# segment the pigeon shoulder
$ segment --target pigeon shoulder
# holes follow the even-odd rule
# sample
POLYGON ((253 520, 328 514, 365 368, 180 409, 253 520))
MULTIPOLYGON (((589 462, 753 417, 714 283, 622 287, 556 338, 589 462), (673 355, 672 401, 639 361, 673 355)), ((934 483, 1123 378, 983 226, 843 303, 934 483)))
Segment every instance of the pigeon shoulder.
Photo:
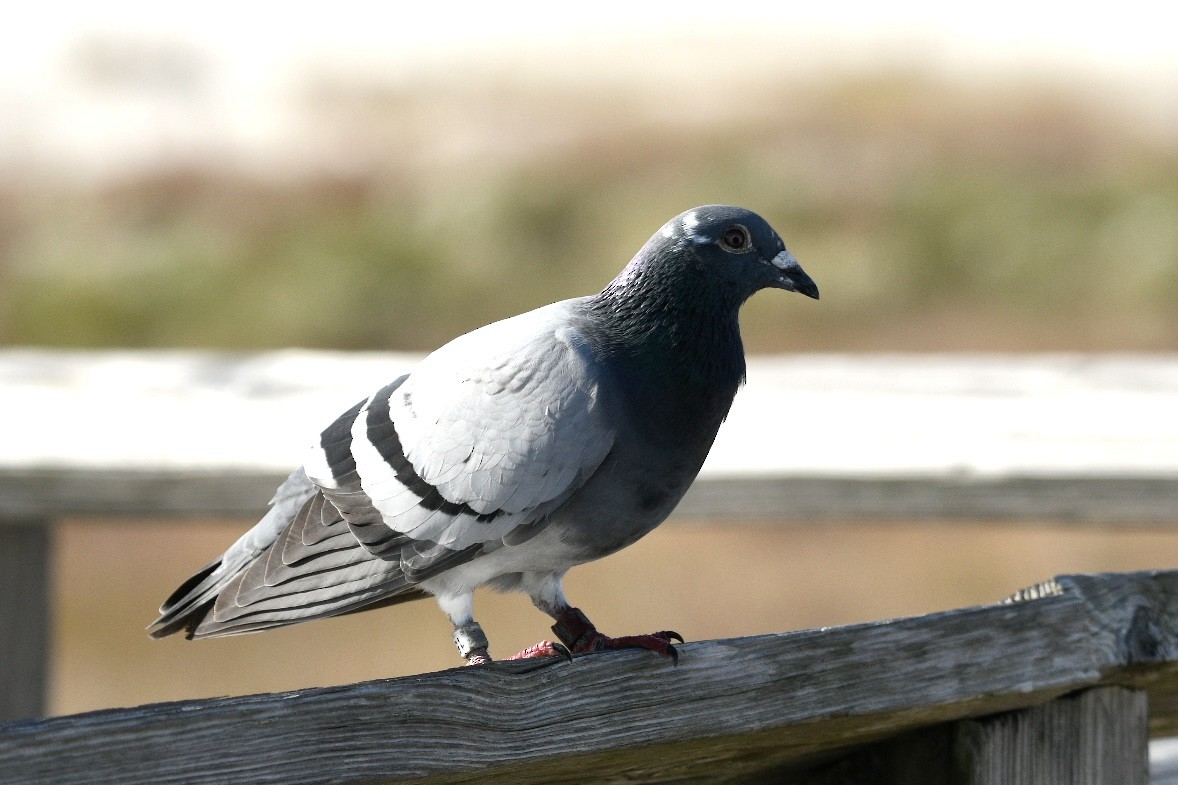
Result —
POLYGON ((325 451, 314 449, 307 459, 308 473, 333 503, 346 505, 359 489, 390 530, 417 541, 428 541, 456 551, 489 543, 535 523, 579 488, 605 458, 614 443, 614 430, 598 405, 596 374, 592 357, 573 324, 577 301, 564 301, 489 325, 452 341, 425 358, 407 378, 376 393, 342 418, 348 435, 350 464, 342 476, 325 451))

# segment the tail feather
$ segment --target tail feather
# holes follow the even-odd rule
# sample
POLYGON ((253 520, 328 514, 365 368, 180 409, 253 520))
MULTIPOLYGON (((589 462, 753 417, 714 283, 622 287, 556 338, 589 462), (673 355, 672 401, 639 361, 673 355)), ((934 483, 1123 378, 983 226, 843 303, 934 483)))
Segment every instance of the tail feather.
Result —
POLYGON ((393 581, 365 578, 338 583, 329 587, 269 596, 247 605, 238 605, 231 600, 231 591, 221 595, 207 614, 193 630, 190 637, 199 639, 240 634, 415 600, 428 596, 401 577, 393 581))
POLYGON ((430 596, 425 592, 412 586, 389 596, 387 588, 379 587, 369 592, 359 593, 345 601, 338 598, 329 603, 258 612, 238 617, 231 624, 223 626, 211 621, 207 624, 198 624, 187 638, 199 639, 240 635, 317 619, 361 612, 420 599, 430 596))
POLYGON ((337 508, 309 483, 300 469, 280 490, 278 500, 267 516, 224 555, 184 582, 160 608, 160 617, 148 628, 152 637, 160 638, 184 630, 189 639, 234 635, 373 607, 404 602, 426 596, 403 571, 400 559, 385 560, 375 556, 358 541, 337 508))
POLYGON ((220 580, 215 576, 222 564, 222 559, 218 558, 189 578, 162 603, 159 610, 160 615, 147 629, 152 638, 162 638, 185 630, 189 633, 186 637, 191 638, 191 631, 211 607, 216 587, 220 580))
POLYGON ((149 634, 156 639, 185 630, 190 634, 206 615, 217 595, 234 577, 274 543, 280 534, 317 493, 317 488, 310 482, 302 468, 298 468, 280 485, 271 501, 271 507, 259 522, 242 536, 218 559, 207 565, 183 583, 160 605, 159 616, 148 628, 149 634))

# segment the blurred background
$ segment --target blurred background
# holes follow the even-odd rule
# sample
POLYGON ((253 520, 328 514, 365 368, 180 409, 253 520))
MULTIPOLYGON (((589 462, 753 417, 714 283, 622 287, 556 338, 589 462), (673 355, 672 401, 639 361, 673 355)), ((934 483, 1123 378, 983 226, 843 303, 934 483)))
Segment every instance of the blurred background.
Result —
MULTIPOLYGON (((47 347, 200 347, 243 351, 282 347, 425 350, 486 322, 603 286, 666 219, 698 203, 735 202, 765 214, 823 290, 821 304, 756 297, 742 314, 750 352, 971 351, 1176 351, 1178 343, 1178 11, 1142 2, 1120 3, 1117 13, 1052 3, 991 3, 974 11, 925 2, 823 4, 600 2, 576 11, 539 3, 384 5, 341 1, 313 12, 270 3, 184 6, 116 0, 96 5, 48 3, 24 8, 0 33, 0 344, 47 347)), ((1046 520, 1039 525, 900 523, 786 528, 668 525, 627 551, 571 573, 569 593, 605 631, 621 634, 671 627, 695 639, 844 623, 986 602, 1056 573, 1174 565, 1178 538, 1164 531, 1073 530, 1046 520)), ((456 666, 446 619, 428 602, 222 642, 149 641, 142 631, 169 590, 229 544, 250 521, 81 521, 59 527, 51 707, 55 714, 156 700, 314 686, 456 666)), ((480 598, 481 616, 500 655, 547 635, 546 620, 519 597, 480 598)))

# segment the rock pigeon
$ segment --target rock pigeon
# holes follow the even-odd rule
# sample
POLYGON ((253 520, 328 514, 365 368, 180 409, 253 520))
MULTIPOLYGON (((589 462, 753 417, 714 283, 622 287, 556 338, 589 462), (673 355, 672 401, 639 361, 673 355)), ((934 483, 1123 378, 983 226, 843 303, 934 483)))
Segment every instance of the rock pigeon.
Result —
POLYGON ((163 604, 148 632, 158 638, 184 630, 190 639, 238 634, 433 596, 454 625, 456 646, 469 665, 490 662, 488 640, 473 615, 472 592, 480 586, 527 593, 537 608, 552 617, 558 642, 543 641, 516 656, 533 657, 638 647, 676 658, 673 631, 616 638, 605 637, 566 597, 561 582, 569 568, 616 552, 651 531, 671 513, 699 471, 746 372, 737 311, 758 289, 779 288, 818 299, 818 289, 764 218, 743 208, 711 204, 686 211, 666 223, 600 293, 555 303, 472 331, 428 355, 414 370, 357 403, 322 431, 300 467, 280 486, 266 515, 220 557, 188 579, 163 604))

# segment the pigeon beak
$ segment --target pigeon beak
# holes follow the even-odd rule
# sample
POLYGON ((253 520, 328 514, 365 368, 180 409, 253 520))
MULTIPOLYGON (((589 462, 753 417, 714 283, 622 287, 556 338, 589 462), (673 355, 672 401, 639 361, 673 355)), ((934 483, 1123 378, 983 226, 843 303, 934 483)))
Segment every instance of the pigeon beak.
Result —
POLYGON ((769 262, 777 270, 777 277, 774 285, 785 290, 797 292, 817 300, 819 296, 819 291, 817 286, 801 267, 797 261, 788 250, 783 250, 769 262))

